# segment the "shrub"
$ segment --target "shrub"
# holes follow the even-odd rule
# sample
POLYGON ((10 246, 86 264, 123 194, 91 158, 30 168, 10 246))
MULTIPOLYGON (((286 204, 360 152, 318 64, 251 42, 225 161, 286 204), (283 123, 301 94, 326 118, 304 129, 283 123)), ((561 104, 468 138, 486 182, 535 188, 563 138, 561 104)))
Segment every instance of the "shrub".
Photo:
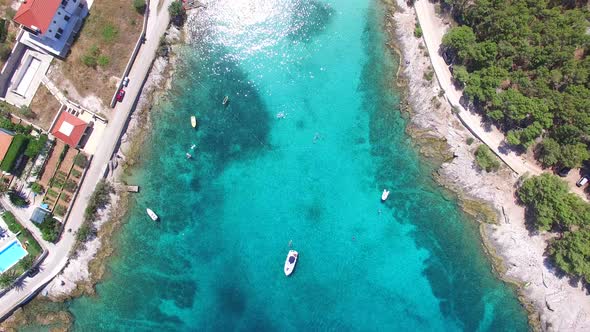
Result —
POLYGON ((55 214, 60 216, 64 216, 67 210, 67 208, 62 205, 59 204, 55 207, 54 212, 55 214))
POLYGON ((25 150, 24 154, 29 157, 32 158, 36 157, 43 149, 47 143, 48 137, 46 134, 41 134, 38 139, 34 140, 30 140, 26 150, 25 150))
POLYGON ((101 180, 97 185, 94 192, 90 198, 87 206, 85 212, 85 220, 90 221, 94 218, 97 212, 108 205, 110 201, 110 194, 113 190, 110 184, 104 180, 101 180))
MULTIPOLYGON (((101 34, 102 34, 102 37, 105 42, 111 42, 116 38, 118 34, 118 30, 116 27, 109 23, 103 27, 101 34)), ((94 54, 97 55, 99 54, 94 54)))
MULTIPOLYGON (((64 159, 69 149, 69 145, 65 145, 64 148, 60 154, 59 158, 59 162, 62 162, 64 159)), ((66 174, 60 171, 58 174, 62 174, 65 177, 66 174)))
POLYGON ((4 44, 0 44, 0 58, 2 61, 6 61, 9 58, 12 51, 12 50, 9 45, 4 44))
POLYGON ((71 172, 71 175, 76 178, 80 178, 82 174, 81 172, 75 169, 74 168, 71 172))
POLYGON ((11 269, 1 274, 0 275, 0 286, 3 288, 10 286, 13 282, 17 280, 18 276, 14 271, 15 270, 11 269))
POLYGON ((27 271, 32 268, 34 263, 35 259, 32 255, 28 254, 28 255, 21 259, 20 263, 19 261, 19 266, 20 266, 22 270, 27 271))
POLYGON ((73 180, 72 181, 71 179, 67 181, 64 186, 64 189, 71 193, 73 193, 77 187, 77 183, 73 180))
POLYGON ((178 26, 182 25, 184 21, 185 15, 185 10, 183 6, 182 1, 178 0, 176 0, 170 4, 168 8, 173 23, 178 26))
POLYGON ((12 204, 17 207, 26 207, 30 204, 29 203, 22 193, 13 190, 9 192, 9 198, 12 204))
POLYGON ((100 54, 100 50, 95 44, 88 49, 87 53, 84 54, 81 59, 83 63, 84 64, 89 67, 95 68, 98 62, 98 57, 100 54))
POLYGON ((497 158, 489 148, 485 145, 479 145, 475 153, 476 162, 479 167, 487 172, 490 172, 498 170, 500 166, 500 163, 497 158))
POLYGON ((146 4, 145 0, 134 0, 133 2, 133 6, 138 13, 142 14, 144 13, 146 8, 146 4))
POLYGON ((428 71, 424 73, 423 78, 428 81, 432 81, 434 74, 435 73, 431 70, 428 70, 428 71))
POLYGON ((34 118, 35 116, 30 106, 29 106, 24 105, 19 108, 18 109, 18 114, 26 118, 34 118))
POLYGON ((414 32, 414 36, 417 38, 421 38, 423 34, 423 32, 419 24, 417 23, 416 23, 414 32))
POLYGON ((54 190, 50 189, 49 188, 46 194, 47 196, 52 197, 56 197, 57 195, 57 194, 54 190))
POLYGON ((0 164, 0 169, 6 172, 11 172, 18 158, 21 154, 26 148, 28 144, 28 138, 25 136, 20 134, 15 136, 4 158, 0 164))
POLYGON ((16 13, 16 11, 10 7, 9 6, 6 10, 6 17, 11 20, 13 19, 16 13))
POLYGON ((590 248, 590 230, 586 229, 573 232, 568 232, 561 238, 552 243, 548 251, 558 267, 565 272, 578 277, 583 277, 586 281, 586 282, 590 280, 590 266, 588 263, 590 260, 590 251, 587 249, 590 248))
POLYGON ((3 221, 4 220, 5 221, 7 225, 9 230, 13 233, 18 233, 24 230, 24 227, 20 224, 12 213, 8 211, 7 211, 2 214, 3 221))
POLYGON ((470 137, 469 136, 466 140, 467 145, 471 145, 474 141, 474 138, 470 137))
MULTIPOLYGON (((80 153, 81 154, 76 155, 74 159, 74 164, 79 167, 81 168, 85 168, 86 166, 88 161, 86 156, 84 154, 80 153)), ((73 171, 72 172, 73 174, 73 171)))
POLYGON ((43 239, 47 241, 55 243, 59 236, 61 225, 51 214, 48 214, 43 221, 39 224, 35 224, 41 231, 43 239))
POLYGON ((110 58, 108 56, 104 55, 100 55, 97 60, 97 64, 102 67, 105 67, 109 65, 110 63, 110 58))
POLYGON ((35 182, 33 183, 32 183, 30 187, 31 187, 31 191, 36 194, 40 194, 42 193, 44 189, 43 186, 36 182, 35 182))
POLYGON ((85 242, 93 236, 94 236, 96 231, 91 225, 88 221, 85 221, 80 227, 76 233, 76 237, 77 241, 81 242, 85 242))

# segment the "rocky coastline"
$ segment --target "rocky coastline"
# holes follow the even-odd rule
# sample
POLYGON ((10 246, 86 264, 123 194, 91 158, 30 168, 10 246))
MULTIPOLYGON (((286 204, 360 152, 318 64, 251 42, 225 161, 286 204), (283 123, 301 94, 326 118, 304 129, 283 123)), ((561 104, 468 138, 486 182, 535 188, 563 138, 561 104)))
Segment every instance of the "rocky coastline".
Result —
POLYGON ((498 276, 508 283, 514 285, 520 301, 529 314, 529 323, 534 330, 553 331, 581 331, 590 329, 590 302, 582 283, 563 276, 551 265, 544 254, 550 235, 531 232, 526 226, 524 208, 518 205, 514 193, 519 177, 504 165, 498 172, 488 173, 478 168, 474 159, 474 151, 481 143, 459 122, 432 72, 427 50, 422 39, 415 36, 416 17, 414 9, 402 0, 383 0, 388 9, 385 25, 390 34, 390 47, 400 55, 400 62, 397 81, 404 91, 403 109, 408 113, 409 122, 407 130, 422 154, 439 165, 434 176, 439 183, 458 195, 462 209, 479 223, 483 246, 498 276))

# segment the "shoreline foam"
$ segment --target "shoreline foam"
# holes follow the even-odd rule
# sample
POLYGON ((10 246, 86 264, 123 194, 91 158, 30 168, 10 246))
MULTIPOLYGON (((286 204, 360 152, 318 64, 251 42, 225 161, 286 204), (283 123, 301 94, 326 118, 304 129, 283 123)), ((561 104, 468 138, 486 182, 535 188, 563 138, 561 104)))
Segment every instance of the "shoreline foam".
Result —
POLYGON ((414 10, 401 0, 384 0, 390 11, 386 24, 390 27, 390 31, 400 56, 400 69, 397 76, 404 82, 410 122, 407 131, 425 156, 436 159, 441 165, 434 176, 440 184, 456 193, 459 197, 463 210, 480 222, 480 231, 483 245, 498 276, 506 282, 516 286, 519 299, 529 314, 529 321, 532 328, 539 330, 590 330, 590 302, 579 282, 575 283, 564 277, 548 263, 544 253, 550 234, 530 234, 524 223, 524 208, 516 204, 514 189, 518 179, 506 166, 496 173, 486 173, 478 170, 474 163, 473 151, 479 144, 476 138, 473 145, 467 144, 467 138, 473 138, 452 113, 451 107, 441 95, 436 76, 429 82, 424 77, 430 66, 427 50, 418 46, 424 42, 413 35, 416 20, 414 10), (432 142, 439 142, 433 148, 432 142), (449 151, 442 151, 445 145, 449 151))

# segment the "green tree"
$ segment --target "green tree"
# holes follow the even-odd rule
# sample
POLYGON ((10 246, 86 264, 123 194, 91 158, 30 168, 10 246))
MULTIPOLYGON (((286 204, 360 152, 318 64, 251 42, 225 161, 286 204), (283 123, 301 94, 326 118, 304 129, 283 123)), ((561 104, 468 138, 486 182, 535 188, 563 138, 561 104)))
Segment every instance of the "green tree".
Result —
POLYGON ((465 66, 461 65, 457 65, 453 67, 453 75, 454 79, 458 81, 461 85, 464 85, 469 79, 469 74, 465 66))
POLYGON ((183 5, 182 1, 178 0, 176 0, 170 4, 168 8, 173 23, 178 26, 182 25, 184 21, 186 13, 183 5))
POLYGON ((518 190, 517 194, 522 203, 526 205, 537 229, 546 231, 558 226, 562 228, 567 228, 574 225, 582 225, 590 222, 590 205, 582 201, 580 197, 570 192, 567 183, 553 175, 545 173, 539 176, 526 179, 518 190))
POLYGON ((573 168, 577 168, 581 166, 583 161, 590 158, 590 154, 587 147, 585 143, 578 143, 566 145, 561 148, 561 158, 560 162, 563 166, 573 168))
POLYGON ((134 0, 133 2, 133 6, 138 13, 142 14, 144 13, 146 8, 146 4, 145 0, 134 0))
POLYGON ((545 138, 537 147, 537 159, 541 162, 544 167, 550 167, 556 165, 560 161, 561 155, 561 148, 559 144, 554 139, 550 138, 545 138))
POLYGON ((471 27, 467 26, 459 26, 451 29, 446 33, 442 40, 442 45, 455 51, 460 61, 462 61, 468 58, 470 53, 473 53, 472 49, 476 42, 476 37, 471 27))
POLYGON ((32 183, 30 187, 31 187, 31 191, 36 194, 41 194, 44 190, 43 186, 36 182, 32 183))
POLYGON ((549 252, 558 267, 565 272, 572 275, 584 278, 587 283, 590 279, 590 229, 582 229, 574 232, 568 232, 560 239, 555 240, 549 247, 549 252))

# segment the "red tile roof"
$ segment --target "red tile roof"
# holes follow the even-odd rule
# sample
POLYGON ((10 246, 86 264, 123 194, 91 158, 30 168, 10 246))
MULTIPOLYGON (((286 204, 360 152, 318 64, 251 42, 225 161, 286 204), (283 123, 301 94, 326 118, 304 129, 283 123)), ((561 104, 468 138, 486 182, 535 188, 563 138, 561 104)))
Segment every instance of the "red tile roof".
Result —
POLYGON ((14 135, 7 132, 8 131, 0 130, 0 160, 1 162, 4 158, 6 154, 13 139, 14 135))
POLYGON ((71 114, 66 112, 62 112, 55 123, 51 131, 54 136, 69 145, 73 148, 77 147, 87 127, 87 123, 83 121, 75 116, 71 114))
POLYGON ((61 0, 25 0, 20 6, 14 17, 14 21, 27 27, 34 30, 35 28, 39 29, 41 33, 45 33, 49 26, 55 14, 61 3, 61 0))

